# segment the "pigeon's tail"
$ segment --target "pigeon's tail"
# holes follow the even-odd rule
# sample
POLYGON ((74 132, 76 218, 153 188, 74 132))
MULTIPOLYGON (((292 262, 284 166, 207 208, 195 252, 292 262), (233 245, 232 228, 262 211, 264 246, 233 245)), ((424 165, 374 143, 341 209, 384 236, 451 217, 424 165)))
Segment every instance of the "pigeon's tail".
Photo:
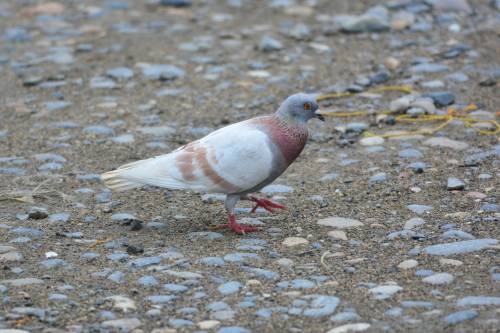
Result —
POLYGON ((186 184, 172 177, 168 171, 170 164, 171 166, 172 156, 168 155, 158 156, 158 157, 141 160, 124 165, 115 170, 107 172, 101 175, 101 178, 105 185, 111 189, 117 191, 123 191, 148 185, 173 189, 183 189, 187 188, 186 184))
POLYGON ((123 165, 117 169, 112 171, 107 172, 101 175, 101 179, 107 187, 115 191, 124 191, 144 186, 145 182, 141 180, 140 174, 141 174, 144 168, 145 164, 153 159, 147 159, 145 160, 141 160, 123 165))
POLYGON ((125 172, 121 169, 111 171, 107 172, 101 175, 101 180, 104 181, 105 185, 109 188, 117 192, 124 191, 136 188, 143 186, 143 184, 137 182, 132 179, 128 178, 125 172))

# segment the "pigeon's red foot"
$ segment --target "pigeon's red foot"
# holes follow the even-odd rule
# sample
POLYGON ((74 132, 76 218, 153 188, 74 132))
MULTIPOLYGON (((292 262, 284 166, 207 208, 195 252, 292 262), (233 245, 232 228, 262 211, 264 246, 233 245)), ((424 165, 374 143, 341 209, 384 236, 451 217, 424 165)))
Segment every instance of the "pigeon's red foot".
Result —
POLYGON ((238 224, 236 221, 235 215, 228 215, 228 217, 229 223, 221 225, 217 227, 218 229, 227 228, 238 234, 242 234, 259 231, 259 228, 250 226, 246 226, 238 224))
POLYGON ((251 196, 250 195, 249 199, 254 202, 256 203, 256 204, 251 211, 251 214, 255 212, 257 208, 261 207, 270 212, 274 212, 274 209, 286 209, 286 207, 280 204, 274 202, 270 200, 263 198, 258 198, 251 196))

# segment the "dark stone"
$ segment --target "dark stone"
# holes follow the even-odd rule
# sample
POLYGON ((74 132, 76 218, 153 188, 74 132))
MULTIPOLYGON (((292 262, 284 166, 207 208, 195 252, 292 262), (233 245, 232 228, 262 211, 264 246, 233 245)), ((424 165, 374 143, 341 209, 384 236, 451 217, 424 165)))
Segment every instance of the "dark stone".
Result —
POLYGON ((455 101, 455 96, 450 92, 431 92, 433 93, 429 93, 423 94, 423 97, 427 97, 432 98, 432 99, 434 103, 437 107, 442 107, 450 105, 454 103, 455 101))

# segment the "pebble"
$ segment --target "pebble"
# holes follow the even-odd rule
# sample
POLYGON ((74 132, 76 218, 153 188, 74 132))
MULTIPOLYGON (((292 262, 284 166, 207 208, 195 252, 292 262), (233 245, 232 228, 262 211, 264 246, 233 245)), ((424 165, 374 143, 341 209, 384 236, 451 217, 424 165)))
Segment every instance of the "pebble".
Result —
POLYGON ((329 318, 331 319, 329 320, 340 323, 343 322, 356 321, 362 318, 354 311, 353 310, 351 311, 347 311, 341 312, 329 318))
POLYGON ((369 182, 372 183, 383 183, 387 181, 387 174, 384 172, 380 172, 382 173, 378 173, 370 177, 369 182))
POLYGON ((390 298, 391 297, 396 293, 403 290, 403 288, 397 285, 382 285, 369 289, 368 291, 372 294, 374 295, 375 299, 381 300, 390 298))
POLYGON ((334 239, 342 240, 346 241, 348 240, 347 236, 345 232, 341 230, 332 230, 327 233, 328 236, 334 239))
POLYGON ((128 297, 121 295, 113 295, 115 296, 110 296, 105 299, 107 300, 111 300, 113 303, 113 308, 124 312, 124 313, 136 311, 137 307, 134 301, 128 297))
POLYGON ((263 35, 261 39, 259 45, 259 49, 263 52, 272 52, 279 51, 283 49, 283 44, 278 40, 270 36, 263 35))
POLYGON ((371 8, 361 15, 338 15, 333 18, 341 27, 342 31, 347 32, 355 33, 366 32, 379 32, 389 30, 390 27, 388 11, 384 7, 380 6, 376 6, 371 8))
POLYGON ((499 306, 500 304, 500 297, 492 296, 466 296, 468 297, 464 297, 457 300, 456 304, 458 307, 473 306, 485 306, 492 305, 499 306))
POLYGON ((319 225, 331 227, 341 229, 345 229, 358 227, 363 226, 363 223, 357 220, 348 218, 339 217, 333 216, 334 217, 330 217, 318 220, 317 223, 319 225))
POLYGON ((144 257, 135 259, 129 262, 129 266, 133 268, 142 268, 153 265, 156 265, 160 263, 162 259, 160 257, 156 256, 151 256, 153 257, 144 257))
POLYGON ((411 230, 424 224, 425 224, 425 220, 424 220, 421 218, 415 217, 417 218, 413 218, 405 222, 405 224, 403 228, 407 230, 411 230))
POLYGON ((336 327, 326 332, 329 333, 343 333, 356 332, 360 332, 368 330, 371 326, 371 324, 367 323, 354 323, 350 324, 347 324, 336 327))
POLYGON ((199 258, 199 262, 205 265, 209 266, 220 267, 225 265, 225 261, 220 257, 205 257, 200 259, 199 258))
POLYGON ((446 256, 458 254, 469 253, 483 250, 489 248, 490 246, 498 244, 498 240, 494 239, 477 239, 473 240, 470 240, 448 243, 439 244, 428 246, 423 249, 423 252, 430 255, 437 255, 446 256))
POLYGON ((360 139, 359 143, 363 146, 375 146, 383 144, 385 140, 381 137, 374 136, 372 137, 367 137, 360 139))
POLYGON ((445 258, 440 258, 439 261, 439 263, 443 265, 460 266, 464 263, 463 262, 458 260, 445 258))
POLYGON ((268 185, 261 189, 260 192, 267 194, 284 193, 291 193, 295 190, 292 187, 284 185, 278 184, 270 184, 272 185, 268 185))
POLYGON ((423 157, 423 154, 418 150, 409 148, 407 149, 402 150, 398 153, 399 157, 406 158, 419 158, 423 157))
POLYGON ((245 328, 236 326, 231 326, 227 327, 222 327, 216 332, 219 333, 251 333, 251 331, 245 328))
POLYGON ((410 269, 415 267, 418 266, 418 261, 417 261, 413 259, 409 259, 402 262, 398 265, 398 268, 406 270, 406 269, 410 269))
POLYGON ((134 72, 130 68, 124 67, 118 67, 110 69, 106 73, 107 75, 115 79, 129 79, 133 77, 134 76, 134 72))
POLYGON ((216 320, 203 320, 205 321, 198 322, 197 325, 200 329, 205 330, 209 330, 213 329, 217 327, 221 324, 221 322, 216 320))
POLYGON ((142 73, 147 79, 154 80, 173 80, 185 76, 185 71, 178 67, 172 65, 164 64, 143 64, 140 66, 142 69, 142 73))
POLYGON ((413 212, 419 215, 426 213, 432 210, 434 208, 431 206, 414 204, 412 204, 407 206, 407 208, 413 212))
POLYGON ((39 284, 43 284, 44 282, 43 280, 36 278, 22 278, 18 279, 14 279, 2 280, 1 283, 15 287, 30 286, 28 285, 39 284))
POLYGON ((426 277, 422 279, 423 282, 428 283, 434 285, 449 284, 454 281, 454 276, 448 273, 437 273, 426 277))
POLYGON ((453 177, 449 177, 447 181, 447 189, 451 191, 454 190, 463 190, 465 187, 465 183, 461 180, 457 178, 453 177))
POLYGON ((62 222, 64 223, 70 220, 71 214, 67 212, 62 212, 64 213, 60 213, 50 214, 48 217, 48 221, 52 223, 62 222))
POLYGON ((105 328, 117 330, 124 333, 132 332, 135 329, 141 326, 142 324, 140 320, 136 318, 125 318, 121 319, 107 320, 101 323, 101 326, 105 328))
POLYGON ((235 253, 231 253, 224 256, 223 260, 227 262, 240 263, 245 263, 253 261, 260 261, 261 259, 262 258, 258 255, 254 253, 236 252, 235 253))
POLYGON ((238 292, 242 287, 241 283, 240 283, 236 281, 232 281, 230 282, 224 283, 218 286, 218 288, 217 288, 220 293, 224 295, 228 295, 233 294, 238 292))
POLYGON ((155 277, 151 276, 141 276, 137 281, 139 285, 148 287, 158 285, 158 281, 155 277))
POLYGON ((401 306, 404 308, 422 308, 429 309, 434 307, 434 306, 432 302, 424 301, 415 301, 412 300, 408 301, 403 301, 401 302, 401 306))
POLYGON ((462 310, 464 311, 460 311, 452 313, 443 318, 444 323, 449 326, 456 325, 465 321, 472 320, 476 318, 479 314, 477 311, 473 310, 462 310))
POLYGON ((430 138, 424 141, 423 144, 432 147, 447 148, 459 151, 467 149, 469 146, 467 143, 459 141, 449 139, 445 137, 433 137, 435 138, 430 138))
POLYGON ((299 237, 287 237, 281 244, 287 247, 292 247, 305 245, 309 244, 309 241, 307 239, 299 237))

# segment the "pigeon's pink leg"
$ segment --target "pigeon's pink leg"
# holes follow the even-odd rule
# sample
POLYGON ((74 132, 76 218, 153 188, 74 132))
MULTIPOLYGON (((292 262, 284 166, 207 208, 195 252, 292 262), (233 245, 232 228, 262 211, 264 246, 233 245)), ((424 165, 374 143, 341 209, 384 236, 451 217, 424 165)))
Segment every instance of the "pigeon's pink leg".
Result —
POLYGON ((250 226, 246 226, 238 224, 234 212, 234 208, 237 202, 241 197, 238 195, 227 195, 225 203, 225 206, 227 210, 228 218, 229 223, 217 226, 217 229, 228 228, 238 234, 242 234, 259 231, 259 228, 250 226))
POLYGON ((272 209, 286 209, 286 207, 285 206, 264 198, 257 198, 249 195, 248 199, 256 203, 256 204, 251 211, 251 214, 255 212, 257 208, 261 207, 265 209, 270 212, 271 212, 275 211, 272 209))
POLYGON ((250 226, 247 226, 241 225, 236 222, 236 219, 234 214, 228 214, 228 219, 229 223, 217 226, 217 229, 226 228, 228 228, 238 234, 242 234, 259 231, 259 228, 250 226))

